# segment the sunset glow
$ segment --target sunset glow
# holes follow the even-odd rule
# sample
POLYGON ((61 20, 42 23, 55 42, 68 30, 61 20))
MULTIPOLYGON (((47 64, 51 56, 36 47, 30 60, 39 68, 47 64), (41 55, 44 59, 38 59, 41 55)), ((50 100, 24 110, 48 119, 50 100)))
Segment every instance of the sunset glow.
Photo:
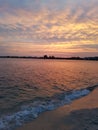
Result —
POLYGON ((45 54, 59 56, 94 56, 98 55, 98 0, 88 0, 82 1, 84 0, 21 0, 23 1, 17 0, 0 0, 0 55, 21 55, 40 56, 45 54))

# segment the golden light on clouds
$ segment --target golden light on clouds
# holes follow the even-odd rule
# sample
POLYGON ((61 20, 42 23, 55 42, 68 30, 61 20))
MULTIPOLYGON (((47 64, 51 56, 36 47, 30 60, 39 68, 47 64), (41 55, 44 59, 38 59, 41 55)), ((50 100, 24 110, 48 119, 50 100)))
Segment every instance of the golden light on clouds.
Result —
POLYGON ((9 0, 8 1, 4 0, 4 2, 1 2, 0 11, 1 11, 0 18, 0 47, 2 51, 3 47, 3 53, 1 51, 1 55, 9 54, 14 55, 43 55, 44 53, 57 55, 62 54, 62 56, 66 56, 68 54, 70 55, 74 53, 78 53, 81 52, 80 55, 81 57, 81 53, 87 54, 88 51, 88 55, 93 55, 97 54, 98 50, 98 10, 97 8, 98 4, 97 0, 83 1, 82 0, 78 1, 79 0, 73 1, 74 0, 66 1, 62 0, 60 1, 56 0, 52 1, 41 1, 33 0, 35 1, 28 0, 28 2, 24 0, 23 1, 25 2, 21 2, 18 0, 13 2, 9 0))

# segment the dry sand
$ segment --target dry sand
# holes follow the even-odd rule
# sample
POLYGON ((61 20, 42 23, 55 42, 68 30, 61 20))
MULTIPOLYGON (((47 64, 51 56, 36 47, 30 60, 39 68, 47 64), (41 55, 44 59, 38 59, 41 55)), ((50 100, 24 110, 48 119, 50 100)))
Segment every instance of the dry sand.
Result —
POLYGON ((91 93, 89 95, 82 98, 74 101, 70 104, 59 108, 53 111, 50 111, 43 113, 36 119, 30 123, 25 124, 25 125, 20 128, 16 129, 19 130, 98 130, 98 88, 91 93))

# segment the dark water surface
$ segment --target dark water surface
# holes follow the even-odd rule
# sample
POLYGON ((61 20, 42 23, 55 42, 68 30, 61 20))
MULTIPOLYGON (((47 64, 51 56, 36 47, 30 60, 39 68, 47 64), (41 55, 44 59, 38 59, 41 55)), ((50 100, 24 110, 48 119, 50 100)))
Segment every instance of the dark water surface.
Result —
MULTIPOLYGON (((98 84, 98 61, 82 61, 62 60, 51 60, 23 59, 0 59, 0 114, 3 115, 11 111, 19 110, 21 106, 27 105, 36 100, 41 100, 39 99, 45 100, 57 94, 65 92, 70 90, 73 91, 79 89, 86 88, 90 86, 94 86, 94 85, 98 84)), ((3 125, 1 121, 1 126, 3 125)))

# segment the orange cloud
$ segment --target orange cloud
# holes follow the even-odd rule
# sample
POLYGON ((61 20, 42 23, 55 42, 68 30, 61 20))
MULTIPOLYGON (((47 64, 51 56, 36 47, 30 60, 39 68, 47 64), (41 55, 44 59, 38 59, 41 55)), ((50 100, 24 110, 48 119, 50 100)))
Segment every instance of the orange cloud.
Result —
POLYGON ((11 43, 9 46, 13 47, 8 50, 12 49, 13 51, 17 51, 16 50, 20 52, 20 48, 25 48, 23 49, 25 53, 30 52, 32 52, 32 50, 37 50, 33 52, 76 52, 74 51, 81 52, 85 50, 85 49, 91 52, 96 51, 93 47, 87 49, 87 46, 84 45, 97 45, 98 43, 98 10, 97 8, 98 4, 97 0, 91 1, 89 3, 86 1, 81 1, 76 0, 76 3, 72 0, 70 1, 66 1, 66 3, 64 6, 63 3, 65 1, 61 1, 61 5, 58 0, 56 1, 54 0, 53 5, 51 6, 49 5, 53 2, 52 1, 44 3, 40 3, 40 1, 36 1, 33 3, 31 1, 31 5, 26 3, 24 4, 23 8, 18 7, 7 12, 3 10, 8 9, 8 5, 1 9, 2 16, 0 18, 0 44, 3 40, 3 43, 11 43), (37 11, 34 7, 33 4, 35 4, 35 6, 40 6, 40 7, 37 11), (82 45, 80 49, 78 45, 82 45), (30 9, 26 8, 27 6, 31 8, 30 9), (32 6, 35 9, 31 9, 32 6), (22 43, 27 43, 25 44, 20 44, 22 43))

